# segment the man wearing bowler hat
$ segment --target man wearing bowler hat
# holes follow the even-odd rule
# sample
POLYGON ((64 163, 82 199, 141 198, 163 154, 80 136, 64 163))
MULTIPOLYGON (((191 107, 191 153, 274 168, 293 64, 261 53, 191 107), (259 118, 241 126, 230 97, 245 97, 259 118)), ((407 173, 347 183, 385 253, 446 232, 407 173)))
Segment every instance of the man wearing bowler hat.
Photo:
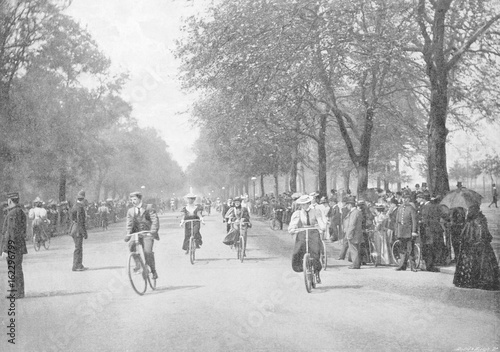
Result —
POLYGON ((7 206, 8 212, 3 222, 1 248, 2 255, 7 257, 9 285, 9 290, 10 294, 7 298, 19 299, 24 297, 24 277, 22 265, 23 259, 23 255, 27 253, 25 238, 26 236, 26 215, 19 204, 19 194, 15 192, 7 194, 7 206))
POLYGON ((83 271, 89 269, 83 266, 83 239, 87 239, 86 220, 86 214, 84 201, 85 199, 85 190, 78 191, 77 199, 75 204, 72 208, 70 212, 71 226, 70 234, 73 238, 75 245, 75 249, 73 259, 73 264, 72 271, 83 271))
POLYGON ((352 261, 352 265, 347 268, 351 269, 360 269, 361 264, 360 251, 360 246, 363 239, 363 231, 362 226, 363 216, 360 210, 356 206, 356 202, 354 197, 348 197, 346 201, 346 207, 348 212, 343 221, 343 228, 345 239, 348 243, 348 247, 350 256, 352 261))

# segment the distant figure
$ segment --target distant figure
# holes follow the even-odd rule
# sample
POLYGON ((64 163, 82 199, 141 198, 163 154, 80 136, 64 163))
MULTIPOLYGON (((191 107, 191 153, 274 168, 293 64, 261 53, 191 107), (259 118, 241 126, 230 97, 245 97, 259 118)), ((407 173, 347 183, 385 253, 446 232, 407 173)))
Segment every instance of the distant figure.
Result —
POLYGON ((496 185, 494 184, 492 184, 492 201, 488 207, 489 207, 494 204, 495 204, 495 207, 498 208, 497 201, 497 194, 496 185))

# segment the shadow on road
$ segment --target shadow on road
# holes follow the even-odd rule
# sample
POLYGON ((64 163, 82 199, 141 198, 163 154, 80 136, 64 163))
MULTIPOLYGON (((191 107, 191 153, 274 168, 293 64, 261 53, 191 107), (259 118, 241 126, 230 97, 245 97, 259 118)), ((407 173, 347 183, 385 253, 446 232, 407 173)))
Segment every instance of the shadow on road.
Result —
POLYGON ((191 290, 203 287, 205 286, 197 285, 190 285, 188 286, 172 286, 158 287, 153 291, 149 294, 159 294, 172 291, 181 290, 191 290))
POLYGON ((126 267, 124 266, 110 266, 106 267, 101 267, 93 268, 89 268, 88 271, 107 270, 119 269, 123 269, 126 267))
POLYGON ((339 286, 317 286, 315 290, 316 291, 329 291, 337 289, 358 289, 364 287, 363 285, 341 285, 339 286))
POLYGON ((264 261, 280 259, 277 257, 245 257, 244 261, 264 261))
POLYGON ((91 291, 81 291, 77 292, 59 291, 51 291, 47 292, 36 292, 25 295, 25 299, 34 298, 41 298, 54 297, 69 296, 76 295, 94 293, 91 291))

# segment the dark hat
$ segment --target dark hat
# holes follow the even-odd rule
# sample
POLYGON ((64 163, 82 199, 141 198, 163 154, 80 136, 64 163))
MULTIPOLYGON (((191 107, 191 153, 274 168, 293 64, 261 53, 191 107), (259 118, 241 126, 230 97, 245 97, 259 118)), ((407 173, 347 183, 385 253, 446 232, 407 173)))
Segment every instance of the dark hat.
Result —
POLYGON ((426 182, 422 182, 422 187, 427 187, 427 183, 426 182))
POLYGON ((235 197, 233 200, 233 202, 238 202, 236 201, 241 202, 242 200, 242 198, 240 197, 235 197))
POLYGON ((407 191, 409 190, 404 190, 402 193, 402 197, 405 198, 411 198, 411 192, 407 191))
POLYGON ((421 186, 419 184, 415 184, 415 187, 418 188, 421 186))
POLYGON ((463 186, 461 181, 458 181, 456 186, 458 187, 456 188, 462 188, 463 186))
POLYGON ((356 201, 355 197, 347 197, 345 201, 346 204, 351 204, 355 206, 356 205, 356 201))
POLYGON ((7 194, 7 198, 10 199, 19 199, 19 193, 17 192, 10 192, 8 193, 7 194))
POLYGON ((85 197, 85 192, 84 190, 80 190, 77 195, 77 199, 84 199, 85 197))

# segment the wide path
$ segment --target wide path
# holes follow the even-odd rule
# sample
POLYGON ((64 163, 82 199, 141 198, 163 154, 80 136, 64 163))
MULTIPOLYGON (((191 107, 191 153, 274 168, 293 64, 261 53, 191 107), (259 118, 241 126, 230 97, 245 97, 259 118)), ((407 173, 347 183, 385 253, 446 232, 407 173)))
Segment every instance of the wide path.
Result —
MULTIPOLYGON (((223 244, 224 225, 219 214, 211 214, 202 228, 204 243, 193 266, 180 248, 183 234, 175 214, 161 215, 161 239, 155 246, 159 278, 157 290, 138 296, 131 288, 125 272, 128 245, 123 241, 124 223, 115 224, 106 232, 91 232, 84 246, 84 264, 91 269, 84 272, 71 272, 73 244, 70 237, 55 237, 50 250, 35 252, 31 246, 24 262, 27 298, 15 302, 15 346, 8 343, 8 302, 4 297, 0 302, 0 351, 456 351, 477 348, 493 351, 500 345, 500 293, 456 288, 452 285, 452 276, 440 273, 416 272, 395 272, 393 267, 365 267, 361 270, 347 270, 347 262, 331 260, 327 271, 322 273, 323 284, 310 294, 305 291, 302 274, 291 271, 290 257, 294 239, 283 231, 273 231, 264 223, 256 221, 249 233, 248 257, 243 264, 237 261, 235 252, 223 244)), ((2 297, 6 291, 6 268, 4 264, 0 268, 2 297)), ((330 260, 336 255, 334 247, 329 247, 330 260)))

